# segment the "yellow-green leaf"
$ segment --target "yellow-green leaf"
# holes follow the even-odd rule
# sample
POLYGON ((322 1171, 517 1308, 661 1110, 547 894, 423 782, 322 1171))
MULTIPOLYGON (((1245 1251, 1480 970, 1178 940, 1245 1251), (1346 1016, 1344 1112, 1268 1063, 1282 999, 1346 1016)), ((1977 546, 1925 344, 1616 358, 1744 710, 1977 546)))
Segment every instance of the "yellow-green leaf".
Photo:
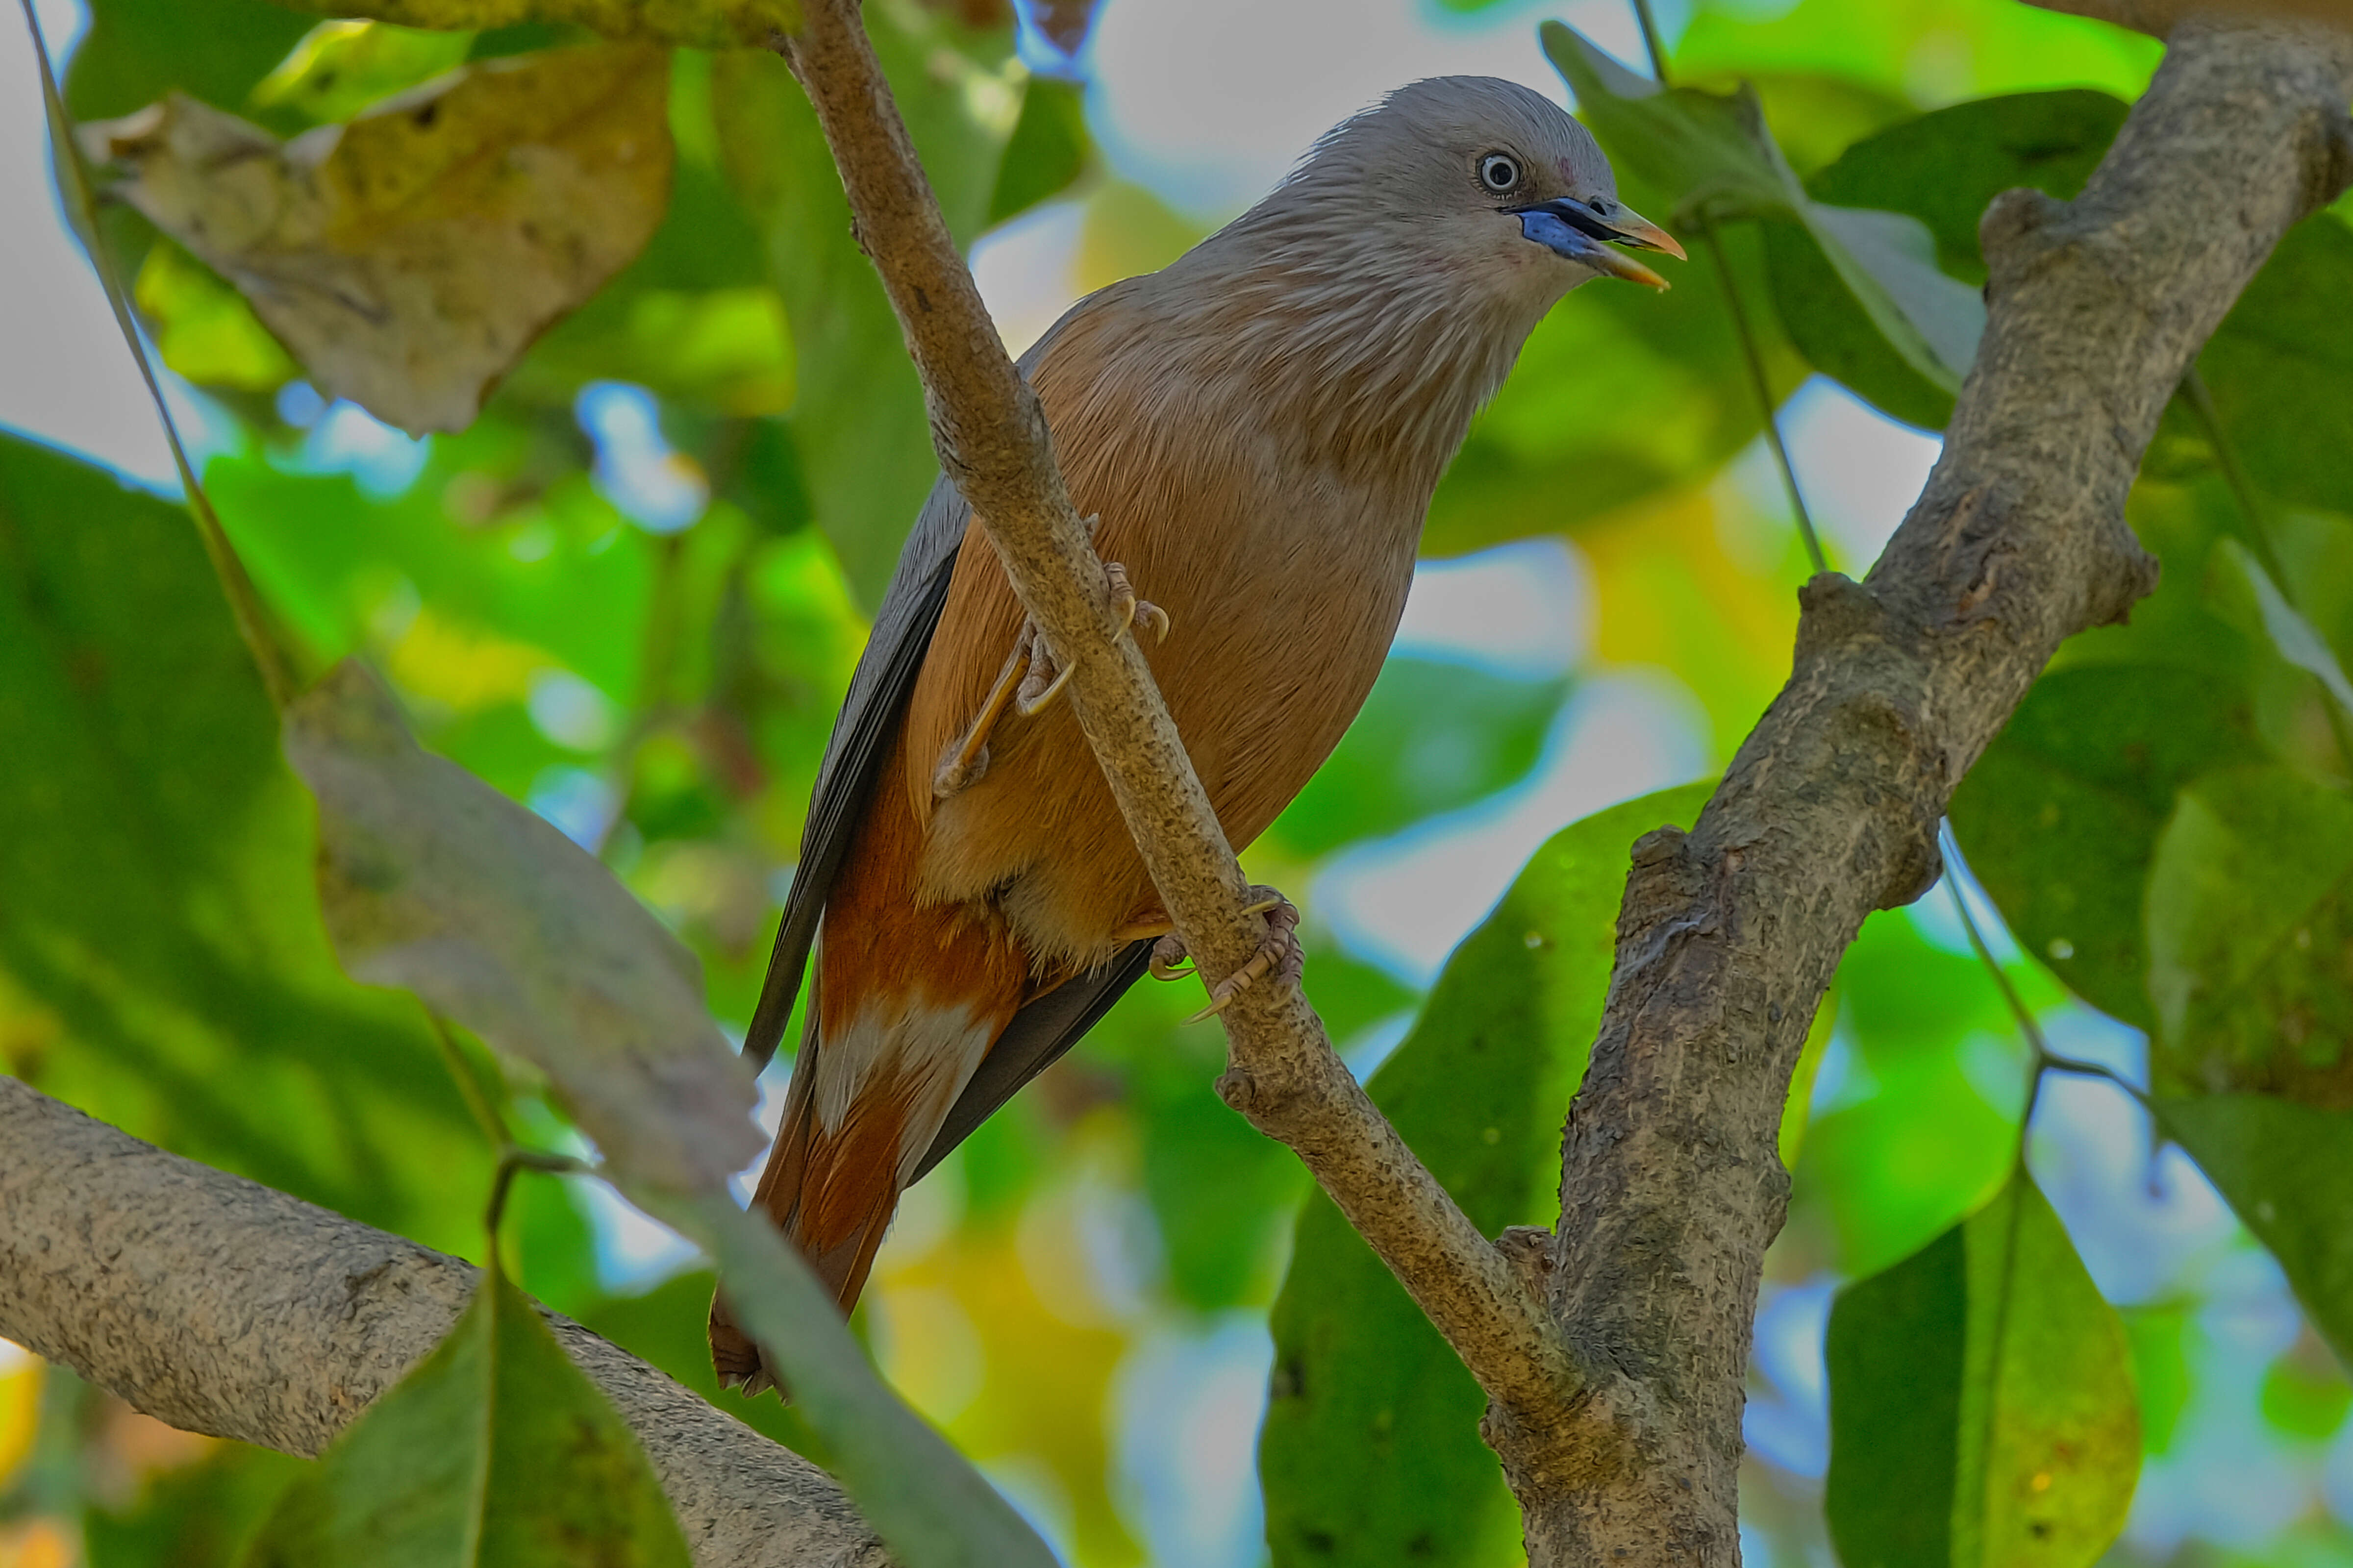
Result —
POLYGON ((2090 1568, 2123 1529, 2143 1451, 2129 1347, 2119 1316, 2097 1291, 2055 1214, 2021 1168, 1992 1202, 1909 1258, 1839 1293, 1827 1335, 1832 1447, 1824 1504, 1841 1563, 1852 1568, 2090 1568))
POLYGON ((133 286, 133 298, 153 332, 157 350, 169 368, 195 384, 248 391, 272 391, 300 374, 297 366, 241 296, 175 243, 159 241, 149 252, 133 286))
POLYGON ((738 45, 765 48, 777 35, 797 26, 798 12, 793 0, 292 0, 297 8, 342 16, 359 16, 411 27, 448 30, 480 30, 533 23, 578 26, 615 40, 642 40, 696 47, 719 48, 738 45))
POLYGON ((460 429, 472 421, 489 388, 547 326, 585 300, 641 249, 668 202, 672 158, 666 108, 669 74, 664 52, 647 46, 599 46, 486 62, 447 77, 344 126, 323 126, 290 142, 177 93, 133 115, 83 128, 84 148, 124 176, 116 192, 237 288, 325 394, 348 397, 409 432, 460 429))
POLYGON ((348 120, 385 98, 420 85, 465 63, 472 43, 471 33, 428 31, 364 20, 339 19, 322 23, 304 37, 273 71, 254 87, 251 101, 258 107, 291 109, 316 123, 348 120))

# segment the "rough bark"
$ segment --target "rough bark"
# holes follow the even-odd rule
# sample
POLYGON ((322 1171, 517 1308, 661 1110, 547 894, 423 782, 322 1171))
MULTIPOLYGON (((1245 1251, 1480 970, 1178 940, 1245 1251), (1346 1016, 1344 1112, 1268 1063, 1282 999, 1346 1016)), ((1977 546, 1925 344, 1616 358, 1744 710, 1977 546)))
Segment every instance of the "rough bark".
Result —
MULTIPOLYGON (((1039 403, 1012 365, 939 212, 860 23, 857 0, 807 0, 801 31, 776 42, 809 96, 844 181, 860 243, 879 270, 923 378, 937 456, 983 523, 1018 596, 1071 676, 1067 693, 1167 911, 1206 979, 1219 981, 1249 963, 1268 937, 1262 919, 1243 913, 1248 886, 1134 638, 1122 635, 1110 587, 1063 485, 1039 403)), ((1230 1059, 1219 1091, 1261 1130, 1290 1145, 1444 1334, 1493 1399, 1550 1405, 1571 1391, 1570 1366, 1520 1275, 1409 1150, 1334 1052, 1320 1021, 1296 985, 1262 983, 1244 991, 1223 1011, 1230 1059)))
MULTIPOLYGON (((470 1297, 479 1272, 471 1266, 245 1180, 143 1144, 12 1079, 0 1077, 0 1334, 69 1368, 174 1427, 313 1456, 447 1334, 470 1297)), ((600 1385, 640 1438, 700 1564, 734 1568, 886 1568, 883 1548, 832 1481, 814 1467, 583 1327, 550 1313, 551 1323, 576 1363, 600 1385)))
POLYGON ((1983 219, 1989 324, 1926 490, 1863 584, 1826 573, 1805 586, 1793 672, 1690 834, 1664 827, 1638 843, 1619 922, 1616 966, 1592 1063, 1566 1129, 1559 1230, 1536 1257, 1553 1316, 1586 1377, 1579 1396, 1552 1410, 1494 1406, 1487 1424, 1524 1510, 1532 1563, 1734 1563, 1743 1379, 1765 1250, 1783 1221, 1788 1180, 1775 1153, 1779 1114, 1805 1034, 1841 954, 1868 913, 1917 898, 1938 873, 1936 831, 1951 793, 2068 635, 2120 618, 2155 584, 2156 568, 2123 521, 2123 504, 2161 409, 2209 335, 2288 226, 2341 191, 2353 166, 2344 105, 2353 94, 2353 37, 2302 25, 2188 23, 2097 174, 2073 204, 2012 190, 1983 219))

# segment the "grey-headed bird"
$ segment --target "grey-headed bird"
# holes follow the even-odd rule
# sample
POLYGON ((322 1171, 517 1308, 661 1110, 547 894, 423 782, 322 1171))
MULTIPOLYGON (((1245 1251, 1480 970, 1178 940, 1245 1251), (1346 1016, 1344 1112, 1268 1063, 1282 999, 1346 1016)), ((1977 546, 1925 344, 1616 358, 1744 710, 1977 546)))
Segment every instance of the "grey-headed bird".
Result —
MULTIPOLYGON (((1541 94, 1501 79, 1452 76, 1409 84, 1325 134, 1271 195, 1164 269, 1108 286, 1075 305, 1020 361, 1044 407, 1071 496, 1134 605, 1154 674, 1229 840, 1240 847, 1261 833, 1326 758, 1367 695, 1399 622, 1426 512, 1440 476, 1539 320, 1572 288, 1599 276, 1666 286, 1618 245, 1683 253, 1668 235, 1620 203, 1610 166, 1589 133, 1541 94)), ((812 952, 816 973, 782 1122, 755 1196, 848 1310, 858 1298, 902 1191, 1089 1028, 1145 970, 1170 924, 1068 706, 1053 702, 1059 676, 964 500, 944 478, 923 510, 889 588, 825 757, 749 1047, 763 1055, 780 1038, 812 952)), ((711 1339, 722 1378, 758 1390, 769 1378, 722 1302, 714 1303, 711 1339)))

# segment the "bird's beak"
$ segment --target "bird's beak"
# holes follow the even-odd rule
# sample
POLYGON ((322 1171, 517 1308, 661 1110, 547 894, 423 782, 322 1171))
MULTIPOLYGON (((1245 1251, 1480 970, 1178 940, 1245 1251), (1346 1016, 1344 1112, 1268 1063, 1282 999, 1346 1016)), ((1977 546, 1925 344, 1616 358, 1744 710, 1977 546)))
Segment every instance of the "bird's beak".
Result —
POLYGON ((1664 230, 1619 204, 1605 217, 1583 204, 1567 197, 1506 211, 1520 217, 1524 237, 1596 271, 1661 289, 1670 287, 1666 280, 1648 267, 1611 247, 1615 244, 1658 250, 1680 259, 1687 259, 1683 247, 1664 230))

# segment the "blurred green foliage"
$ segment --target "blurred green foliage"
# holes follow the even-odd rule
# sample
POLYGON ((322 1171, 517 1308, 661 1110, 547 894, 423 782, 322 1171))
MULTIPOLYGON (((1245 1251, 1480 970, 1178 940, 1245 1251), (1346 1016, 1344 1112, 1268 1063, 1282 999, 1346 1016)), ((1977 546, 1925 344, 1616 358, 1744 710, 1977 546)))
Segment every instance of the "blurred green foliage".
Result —
MULTIPOLYGON (((636 261, 524 354, 471 428, 414 447, 317 400, 229 286, 121 212, 103 223, 165 363, 210 393, 226 429, 204 482, 307 673, 358 654, 391 679, 426 743, 565 825, 698 952, 723 1024, 748 1016, 819 753, 891 563, 934 472, 919 391, 806 101, 774 56, 678 50, 669 96, 677 177, 667 218, 636 261), (692 500, 683 521, 648 510, 600 410, 644 410, 639 464, 692 500)), ((1248 858, 1307 908, 1310 994, 1355 1061, 1405 1036, 1372 1088, 1482 1226, 1549 1220, 1548 1161, 1597 1017, 1625 843, 1700 799, 1672 792, 1592 816, 1544 847, 1428 997, 1317 903, 1322 866, 1507 805, 1556 763, 1565 706, 1599 679, 1635 674, 1686 694, 1705 766, 1723 764, 1786 674, 1803 557, 1783 518, 1725 478, 1765 426, 1725 288, 1736 289, 1774 403, 1819 372, 1902 420, 1940 425, 1951 402, 1788 215, 1824 206, 1906 215, 1908 287, 1978 289, 1977 216, 2001 187, 2077 190, 2158 58, 2152 41, 2004 0, 1701 1, 1674 48, 1679 88, 1756 93, 1736 150, 1785 216, 1716 222, 1723 268, 1695 251, 1671 294, 1585 289, 1545 321, 1442 485, 1424 543, 1437 556, 1529 537, 1566 539, 1590 586, 1588 637, 1571 669, 1528 678, 1431 656, 1394 659, 1334 760, 1248 858)), ((2130 621, 2072 641, 1954 798, 1955 832, 2021 949, 2009 972, 2046 1026, 2099 1014, 2152 1034, 2158 1116, 2281 1267, 2319 1335, 2264 1358, 2258 1420, 2306 1447, 2341 1440, 2348 1385, 2316 1346, 2353 1338, 2345 1049, 2353 1023, 2346 734, 2324 668, 2353 661, 2353 233, 2342 205, 2294 230, 2200 356, 2214 416, 2169 410, 2129 512, 2163 579, 2130 621)), ((319 931, 309 808, 184 511, 54 452, 0 437, 0 736, 32 764, 0 773, 0 1067, 142 1137, 444 1248, 474 1254, 491 1163, 410 1002, 346 982, 319 931)), ((1074 1565, 1181 1561, 1196 1450, 1247 1445, 1247 1422, 1198 1434, 1153 1368, 1238 1323, 1274 1338, 1259 1479, 1276 1563, 1516 1563, 1508 1499, 1475 1435, 1476 1391, 1292 1160, 1217 1101, 1221 1044, 1176 988, 1144 987, 913 1194, 857 1325, 898 1388, 1028 1508, 1074 1565)), ((1847 954, 1804 1106, 1788 1228, 1767 1263, 1767 1290, 1851 1280, 1831 1331, 1831 1512, 1852 1563, 1923 1518, 1945 1532, 1900 1562, 2091 1562, 2112 1534, 2136 1468, 2120 1424, 2126 1381, 2151 1463, 2205 1453, 2231 1348, 2179 1279, 2115 1318, 2073 1254, 2101 1259, 2058 1182, 2046 1206, 2019 1164, 2033 1058, 1981 965, 1929 912, 1874 915, 1847 954), (1987 1362, 1988 1323, 2022 1324, 2007 1376, 2097 1390, 2110 1440, 2073 1470, 2032 1468, 2038 1429, 1987 1362), (2013 1555, 1916 1497, 1991 1496, 1980 1436, 2073 1521, 2042 1555, 2013 1555)), ((1067 292, 1166 262, 1200 233, 1094 143, 1088 87, 1025 70, 1004 7, 874 2, 870 25, 952 228, 965 241, 1054 202, 1075 215, 1067 292)), ((76 116, 124 115, 175 87, 289 136, 351 116, 457 62, 579 41, 543 21, 475 34, 326 23, 252 0, 97 0, 66 84, 76 116)), ((229 1446, 140 1460, 155 1436, 93 1395, 44 1397, 42 1441, 20 1458, 0 1416, 0 1557, 22 1518, 76 1518, 89 1563, 209 1568, 233 1561, 301 1464, 229 1446)), ((711 1275, 633 1272, 615 1210, 575 1182, 525 1181, 507 1220, 519 1282, 786 1443, 827 1459, 800 1412, 716 1392, 702 1347, 711 1275)), ((1818 1478, 1758 1465, 1749 1491, 1776 1563, 1827 1549, 1818 1478)), ((532 1142, 565 1147, 575 1134, 540 1083, 465 1044, 532 1142)), ((1673 164, 1629 154, 1603 113, 1628 202, 1663 221, 1693 195, 1673 164)), ((2343 1555, 2348 1537, 2314 1514, 2282 1552, 2343 1555)))

